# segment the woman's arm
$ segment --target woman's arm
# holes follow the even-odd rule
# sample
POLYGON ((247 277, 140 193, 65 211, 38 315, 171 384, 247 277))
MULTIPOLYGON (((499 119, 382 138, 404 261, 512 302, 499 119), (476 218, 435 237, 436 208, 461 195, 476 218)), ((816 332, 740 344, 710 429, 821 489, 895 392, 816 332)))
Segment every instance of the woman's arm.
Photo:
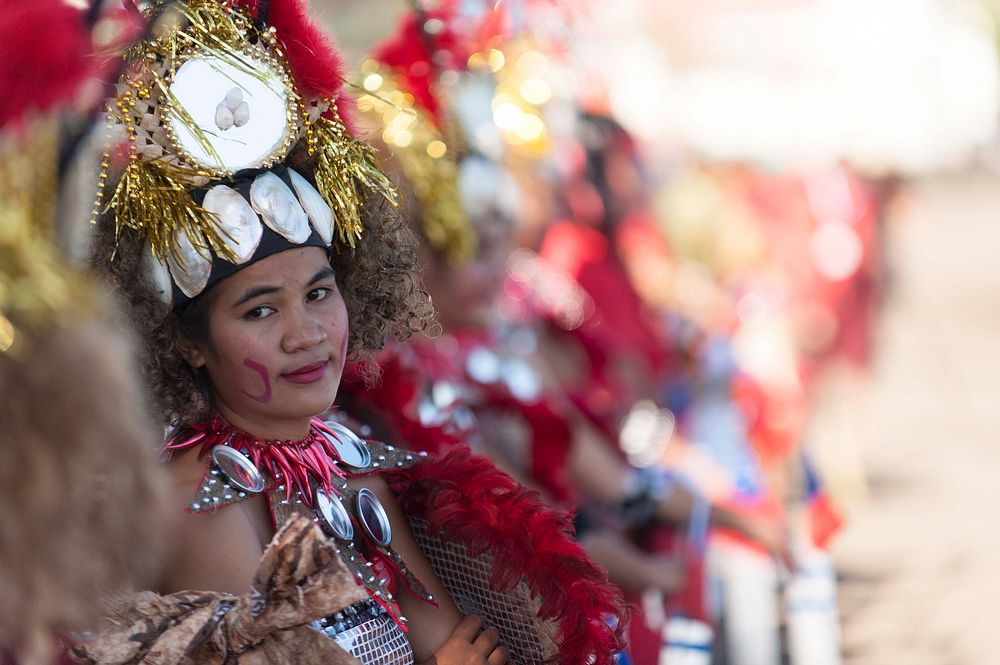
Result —
POLYGON ((378 476, 349 480, 354 488, 367 487, 377 494, 385 509, 392 527, 392 547, 402 555, 408 567, 434 597, 438 604, 437 608, 411 595, 400 580, 396 599, 403 614, 407 617, 409 629, 408 636, 417 663, 432 665, 502 665, 508 661, 506 651, 497 645, 498 636, 492 629, 480 632, 481 622, 477 617, 464 617, 450 597, 414 538, 408 522, 388 485, 378 476))
POLYGON ((649 589, 655 589, 667 595, 672 595, 682 591, 685 582, 686 568, 683 560, 676 556, 649 553, 641 551, 619 534, 606 530, 597 530, 586 534, 581 538, 580 543, 595 562, 607 571, 609 580, 623 589, 635 593, 641 593, 649 589))

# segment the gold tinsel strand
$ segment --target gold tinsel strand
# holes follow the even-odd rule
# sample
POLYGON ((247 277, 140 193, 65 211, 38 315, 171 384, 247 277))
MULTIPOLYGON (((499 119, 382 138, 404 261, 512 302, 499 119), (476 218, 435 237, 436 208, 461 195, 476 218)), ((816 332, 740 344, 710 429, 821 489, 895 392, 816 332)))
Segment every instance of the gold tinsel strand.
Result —
POLYGON ((414 107, 411 96, 403 94, 391 73, 373 61, 367 61, 364 72, 379 84, 363 86, 368 93, 359 99, 358 106, 383 128, 383 140, 394 155, 413 194, 420 205, 420 223, 430 245, 452 265, 460 265, 469 261, 475 256, 477 245, 474 229, 463 207, 458 187, 458 169, 456 157, 461 147, 457 136, 445 136, 437 128, 429 115, 414 107), (391 124, 400 115, 410 116, 409 122, 405 122, 408 140, 403 144, 393 140, 391 124))
POLYGON ((0 353, 17 354, 24 327, 50 325, 53 321, 85 316, 93 304, 86 280, 69 268, 65 259, 52 244, 53 220, 58 192, 57 167, 59 124, 53 117, 30 122, 19 135, 0 137, 0 353))
POLYGON ((148 241, 155 256, 163 261, 169 253, 183 266, 183 260, 175 252, 176 233, 182 231, 207 258, 209 249, 217 255, 235 263, 236 258, 232 249, 219 239, 225 235, 214 215, 197 205, 184 185, 155 162, 145 162, 133 156, 122 175, 106 207, 115 213, 116 229, 131 228, 140 232, 148 241))
POLYGON ((353 249, 362 233, 363 225, 360 212, 367 194, 362 188, 382 196, 395 206, 399 205, 399 194, 395 185, 378 166, 376 157, 371 147, 347 135, 345 127, 331 104, 330 108, 333 118, 319 118, 310 128, 312 132, 308 150, 318 156, 314 174, 318 190, 331 207, 336 220, 339 239, 353 249))

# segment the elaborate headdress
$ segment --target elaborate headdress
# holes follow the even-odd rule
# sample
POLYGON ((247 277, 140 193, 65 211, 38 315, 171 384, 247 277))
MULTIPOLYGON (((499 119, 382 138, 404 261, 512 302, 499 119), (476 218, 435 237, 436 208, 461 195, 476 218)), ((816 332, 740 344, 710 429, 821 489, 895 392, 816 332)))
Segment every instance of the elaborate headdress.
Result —
POLYGON ((89 311, 91 294, 55 245, 55 217, 60 192, 59 166, 64 118, 57 117, 53 110, 68 109, 97 70, 100 60, 95 58, 91 32, 84 20, 84 13, 62 2, 18 0, 5 8, 0 25, 0 83, 4 92, 0 101, 0 352, 18 353, 19 327, 48 326, 54 320, 89 311), (26 47, 33 43, 51 40, 52 34, 61 34, 58 47, 41 55, 26 47))
POLYGON ((0 657, 30 660, 34 647, 49 655, 49 631, 78 629, 92 618, 97 592, 149 572, 150 554, 155 545, 154 495, 157 484, 145 434, 149 433, 122 343, 108 320, 105 303, 59 248, 67 223, 64 173, 78 139, 101 95, 97 77, 104 65, 93 32, 98 18, 107 29, 120 17, 84 11, 61 0, 11 0, 0 13, 0 236, 0 477, 0 589, 0 657))
POLYGON ((477 89, 466 100, 478 97, 478 104, 458 104, 456 98, 461 82, 468 83, 480 73, 489 74, 489 64, 482 55, 500 35, 501 14, 496 10, 472 17, 461 15, 456 6, 446 5, 432 11, 414 11, 404 14, 395 33, 375 48, 371 56, 362 66, 362 86, 368 94, 359 97, 358 108, 374 120, 383 141, 390 149, 419 205, 422 230, 433 249, 455 265, 473 258, 476 248, 475 235, 469 221, 470 205, 475 206, 463 184, 491 185, 495 180, 492 173, 483 178, 482 167, 473 174, 463 174, 469 164, 473 170, 482 166, 481 160, 466 160, 470 156, 481 152, 480 137, 468 124, 468 115, 491 116, 492 81, 474 81, 472 87, 477 89), (484 72, 476 71, 480 64, 484 72))
POLYGON ((336 242, 352 248, 362 232, 360 206, 369 193, 378 193, 395 204, 398 198, 392 182, 378 169, 372 149, 351 136, 342 118, 340 59, 322 32, 308 20, 302 0, 186 0, 182 2, 154 2, 146 11, 154 25, 151 36, 125 53, 130 65, 119 82, 108 120, 124 130, 124 149, 105 155, 96 212, 113 214, 118 231, 130 227, 147 240, 154 285, 175 308, 202 293, 208 286, 252 262, 291 247, 309 245, 329 247, 336 242), (114 184, 105 182, 117 171, 114 184))

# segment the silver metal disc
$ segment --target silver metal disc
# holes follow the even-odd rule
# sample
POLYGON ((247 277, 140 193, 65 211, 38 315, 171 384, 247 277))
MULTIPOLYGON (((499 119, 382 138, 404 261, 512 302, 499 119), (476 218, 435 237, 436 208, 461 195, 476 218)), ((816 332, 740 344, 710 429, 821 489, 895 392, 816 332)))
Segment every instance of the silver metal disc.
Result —
POLYGON ((504 361, 501 366, 501 373, 504 383, 513 396, 522 402, 535 402, 541 394, 541 380, 534 368, 526 361, 519 358, 511 358, 504 361))
POLYGON ((362 524, 370 537, 377 543, 384 547, 390 544, 392 535, 390 522, 383 506, 374 492, 367 488, 362 488, 357 494, 357 512, 362 524))
POLYGON ((265 481, 262 475, 250 459, 242 453, 230 447, 223 445, 216 445, 211 452, 212 460, 233 485, 245 491, 256 493, 262 491, 265 486, 265 481))
POLYGON ((469 353, 466 359, 466 370, 469 376, 474 380, 483 384, 492 384, 497 382, 501 377, 501 365, 500 360, 496 353, 487 348, 482 346, 478 346, 469 353))
POLYGON ((337 451, 340 461, 349 467, 356 469, 367 469, 371 463, 371 454, 367 444, 361 439, 348 427, 338 422, 330 420, 323 423, 337 436, 330 436, 324 432, 324 435, 337 451))
POLYGON ((354 527, 348 512, 338 497, 329 495, 321 488, 317 488, 314 495, 314 503, 316 511, 327 531, 341 540, 350 541, 354 539, 354 527))

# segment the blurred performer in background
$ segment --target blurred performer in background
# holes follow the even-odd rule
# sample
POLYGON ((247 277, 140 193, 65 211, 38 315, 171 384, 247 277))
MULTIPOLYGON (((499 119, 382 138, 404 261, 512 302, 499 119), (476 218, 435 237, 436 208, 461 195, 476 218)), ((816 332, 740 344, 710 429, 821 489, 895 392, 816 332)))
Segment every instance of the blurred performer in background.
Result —
POLYGON ((112 324, 113 308, 58 247, 68 242, 56 229, 68 231, 73 221, 64 209, 68 192, 63 177, 73 160, 77 138, 90 121, 97 75, 104 70, 92 36, 93 21, 101 17, 53 0, 7 3, 0 18, 0 200, 0 516, 0 663, 39 665, 65 661, 62 639, 95 621, 101 592, 149 582, 163 526, 160 501, 163 485, 152 452, 155 440, 132 359, 131 340, 112 324))
MULTIPOLYGON (((550 316, 548 331, 556 336, 545 348, 570 396, 610 444, 621 443, 621 451, 638 463, 660 468, 680 455, 711 458, 729 475, 725 481, 732 492, 719 493, 705 483, 704 466, 673 475, 711 501, 715 515, 712 543, 732 538, 743 544, 756 565, 747 574, 722 574, 714 564, 719 547, 710 547, 706 561, 715 580, 727 579, 729 584, 719 584, 726 613, 716 598, 713 620, 723 620, 727 658, 772 664, 779 655, 777 576, 774 556, 790 561, 779 498, 769 491, 731 387, 732 365, 717 353, 726 347, 703 343, 704 335, 681 311, 671 307, 669 269, 674 259, 655 226, 635 142, 612 118, 583 113, 578 127, 579 157, 562 165, 564 217, 548 228, 539 253, 544 265, 577 283, 585 292, 590 310, 588 318, 567 327, 558 316, 550 316), (677 428, 668 448, 653 440, 636 440, 628 435, 630 421, 639 415, 637 404, 664 414, 677 428)), ((659 640, 648 630, 657 624, 655 607, 644 602, 644 620, 636 620, 632 634, 632 648, 650 655, 659 640)), ((720 299, 702 303, 705 317, 718 311, 720 299)), ((669 622, 663 625, 664 648, 669 651, 672 638, 669 622)))
MULTIPOLYGON (((379 356, 382 380, 368 383, 362 375, 349 380, 341 400, 347 411, 379 424, 388 435, 418 450, 440 452, 466 442, 529 486, 540 489, 551 503, 572 508, 578 499, 568 473, 568 455, 573 439, 564 406, 543 393, 540 372, 523 358, 506 360, 498 354, 493 336, 496 319, 494 305, 503 283, 517 213, 518 190, 507 170, 485 154, 486 147, 474 141, 484 133, 482 108, 489 109, 494 89, 489 72, 464 68, 472 46, 458 46, 456 18, 440 12, 420 18, 414 14, 405 18, 398 33, 382 45, 364 66, 366 87, 373 93, 358 102, 382 133, 408 191, 414 229, 422 238, 421 263, 426 267, 427 285, 437 305, 444 334, 392 346, 379 356), (439 70, 425 83, 405 74, 447 59, 457 66, 449 71, 458 77, 448 86, 439 70), (494 417, 513 417, 512 427, 528 429, 527 440, 509 440, 485 424, 494 417), (401 108, 382 100, 398 99, 400 94, 410 95, 412 107, 401 108), (442 27, 432 34, 424 31, 427 21, 438 21, 442 27), (413 139, 398 140, 400 119, 413 139)), ((614 565, 629 586, 655 586, 671 594, 682 581, 681 564, 670 557, 652 561, 619 537, 619 547, 605 548, 622 560, 614 565)), ((590 551, 607 567, 596 544, 590 551)), ((621 499, 615 487, 610 503, 621 499)))
MULTIPOLYGON (((569 388, 559 381, 541 349, 534 320, 522 320, 514 327, 498 318, 498 297, 504 287, 512 236, 520 217, 518 187, 503 163, 504 147, 493 124, 494 86, 488 58, 500 45, 476 29, 458 26, 460 19, 440 11, 405 19, 398 34, 381 45, 363 66, 362 86, 371 93, 358 102, 393 155, 391 161, 407 187, 414 228, 423 239, 422 263, 427 270, 426 284, 438 308, 443 334, 391 347, 379 356, 383 382, 350 376, 340 399, 348 412, 378 426, 376 431, 420 450, 439 451, 466 441, 554 501, 568 507, 587 506, 578 513, 578 536, 616 581, 639 598, 646 592, 673 598, 684 588, 691 605, 684 611, 707 621, 701 575, 685 572, 684 537, 660 543, 650 553, 637 549, 623 534, 656 531, 656 524, 683 523, 704 534, 710 523, 723 523, 782 550, 781 531, 725 508, 709 506, 661 471, 630 468, 618 450, 617 415, 611 435, 588 420, 568 396, 578 387, 590 387, 584 378, 569 388), (470 45, 457 37, 472 34, 482 41, 470 45)), ((660 630, 656 630, 644 661, 655 662, 661 654, 660 630)), ((644 436, 669 439, 669 427, 655 427, 644 436)), ((615 404, 626 409, 633 404, 624 398, 615 404)))

